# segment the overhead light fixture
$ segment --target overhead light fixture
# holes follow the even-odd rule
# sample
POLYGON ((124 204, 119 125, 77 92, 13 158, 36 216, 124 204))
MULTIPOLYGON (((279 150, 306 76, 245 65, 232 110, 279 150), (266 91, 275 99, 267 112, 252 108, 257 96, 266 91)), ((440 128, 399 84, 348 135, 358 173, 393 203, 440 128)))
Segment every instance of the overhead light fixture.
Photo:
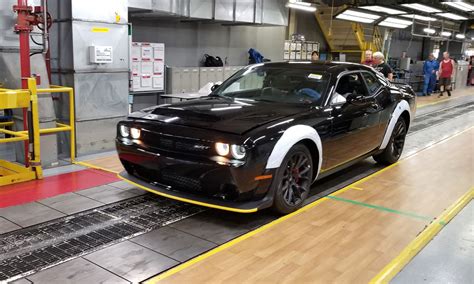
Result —
POLYGON ((436 33, 436 30, 434 29, 428 28, 424 28, 423 31, 428 34, 432 34, 436 33))
POLYGON ((450 19, 455 20, 467 20, 468 18, 452 13, 439 13, 435 15, 450 19))
POLYGON ((430 22, 435 21, 437 21, 437 19, 432 17, 425 16, 414 14, 405 14, 400 16, 407 18, 418 20, 430 22))
POLYGON ((440 35, 442 36, 449 37, 453 34, 451 32, 443 31, 443 33, 442 31, 440 35))
POLYGON ((318 9, 310 3, 306 2, 298 1, 294 0, 290 0, 286 5, 286 7, 301 10, 310 12, 314 12, 318 9))
POLYGON ((375 5, 372 5, 368 6, 362 6, 358 7, 360 8, 376 12, 380 12, 388 14, 393 15, 405 14, 407 12, 403 11, 394 9, 382 6, 375 5))
POLYGON ((407 4, 400 4, 403 6, 412 9, 420 11, 427 13, 438 13, 443 11, 426 5, 415 3, 409 3, 407 4))
POLYGON ((449 2, 445 1, 447 2, 442 2, 442 4, 451 6, 452 7, 460 10, 466 12, 474 11, 474 5, 466 3, 467 2, 457 1, 453 2, 449 2))
POLYGON ((459 39, 465 39, 465 35, 463 34, 456 34, 456 36, 455 37, 459 39))
POLYGON ((348 9, 341 13, 336 16, 336 19, 346 20, 350 21, 366 23, 372 23, 376 20, 380 18, 381 16, 364 12, 348 9))
POLYGON ((377 25, 383 26, 397 28, 404 29, 412 24, 412 22, 407 20, 400 19, 392 17, 388 17, 385 19, 377 25))

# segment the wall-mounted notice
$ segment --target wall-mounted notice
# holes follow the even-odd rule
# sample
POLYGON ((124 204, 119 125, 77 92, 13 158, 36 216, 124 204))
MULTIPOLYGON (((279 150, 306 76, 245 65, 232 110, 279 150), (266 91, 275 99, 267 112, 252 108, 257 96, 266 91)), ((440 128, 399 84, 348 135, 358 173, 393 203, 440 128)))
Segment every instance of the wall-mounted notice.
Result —
POLYGON ((160 92, 164 90, 165 70, 164 66, 165 62, 165 45, 161 43, 137 42, 132 42, 130 50, 131 50, 130 60, 131 84, 130 89, 132 92, 151 91, 155 91, 160 92))

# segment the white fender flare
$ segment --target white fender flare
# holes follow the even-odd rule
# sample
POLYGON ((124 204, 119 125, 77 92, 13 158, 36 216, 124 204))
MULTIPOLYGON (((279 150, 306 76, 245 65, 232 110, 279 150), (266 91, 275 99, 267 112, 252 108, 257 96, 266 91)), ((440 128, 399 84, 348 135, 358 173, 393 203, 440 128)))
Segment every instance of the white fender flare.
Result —
POLYGON ((406 111, 409 113, 411 122, 412 117, 409 104, 406 100, 401 100, 395 108, 393 112, 389 123, 380 147, 381 150, 385 149, 390 139, 396 123, 403 112, 406 111))
POLYGON ((296 125, 289 128, 283 133, 282 137, 278 140, 273 149, 271 153, 267 162, 266 169, 272 169, 280 167, 281 163, 282 163, 284 158, 291 148, 301 140, 308 139, 312 141, 316 144, 318 151, 319 158, 318 161, 318 169, 316 177, 314 177, 315 180, 320 171, 322 163, 322 145, 321 140, 319 135, 315 129, 309 126, 305 125, 296 125))

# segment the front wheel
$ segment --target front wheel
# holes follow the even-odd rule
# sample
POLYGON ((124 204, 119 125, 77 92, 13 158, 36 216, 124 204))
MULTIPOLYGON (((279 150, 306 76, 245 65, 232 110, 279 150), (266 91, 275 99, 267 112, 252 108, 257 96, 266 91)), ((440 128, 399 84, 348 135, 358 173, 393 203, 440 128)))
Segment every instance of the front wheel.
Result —
POLYGON ((381 164, 387 165, 392 164, 399 160, 403 150, 406 136, 407 132, 407 126, 405 121, 401 116, 396 123, 393 131, 389 141, 386 147, 382 152, 378 154, 373 156, 375 161, 381 164))
POLYGON ((280 214, 287 214, 292 212, 301 207, 304 201, 308 196, 313 177, 313 162, 309 150, 303 144, 297 144, 292 147, 285 157, 280 167, 276 172, 272 185, 274 192, 274 197, 273 210, 280 214))

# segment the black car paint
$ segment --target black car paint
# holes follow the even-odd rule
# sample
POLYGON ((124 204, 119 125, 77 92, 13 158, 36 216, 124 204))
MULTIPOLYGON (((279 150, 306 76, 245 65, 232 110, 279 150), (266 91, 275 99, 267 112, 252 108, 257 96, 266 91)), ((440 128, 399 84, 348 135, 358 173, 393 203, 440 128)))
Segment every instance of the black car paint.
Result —
MULTIPOLYGON (((118 128, 116 143, 120 159, 128 171, 148 183, 164 188, 170 192, 185 192, 190 199, 205 196, 211 202, 218 200, 227 200, 234 207, 246 202, 262 200, 259 209, 271 205, 272 193, 268 191, 272 180, 255 180, 256 176, 270 174, 266 168, 266 163, 276 143, 286 130, 292 126, 301 124, 314 127, 322 140, 323 158, 321 173, 334 171, 353 161, 376 151, 380 145, 393 111, 400 100, 406 99, 414 111, 414 93, 407 86, 398 87, 385 81, 382 87, 371 97, 340 106, 331 106, 329 101, 333 88, 328 88, 323 99, 323 105, 298 104, 283 104, 264 102, 251 102, 211 95, 203 99, 150 108, 144 111, 131 114, 128 120, 120 122, 118 127, 123 124, 133 127, 141 128, 144 138, 136 141, 121 137, 118 128), (214 149, 214 142, 222 142, 244 146, 247 151, 246 157, 241 161, 218 156, 214 149), (162 176, 173 173, 173 187, 166 183, 171 180, 162 176), (185 188, 184 183, 189 183, 194 189, 185 188), (168 141, 162 145, 161 140, 168 141)), ((335 86, 340 74, 347 72, 375 72, 371 68, 356 64, 330 63, 320 63, 311 64, 267 63, 278 67, 295 68, 310 68, 318 72, 328 72, 330 76, 329 86, 335 86)), ((304 141, 310 146, 311 141, 304 141)))

